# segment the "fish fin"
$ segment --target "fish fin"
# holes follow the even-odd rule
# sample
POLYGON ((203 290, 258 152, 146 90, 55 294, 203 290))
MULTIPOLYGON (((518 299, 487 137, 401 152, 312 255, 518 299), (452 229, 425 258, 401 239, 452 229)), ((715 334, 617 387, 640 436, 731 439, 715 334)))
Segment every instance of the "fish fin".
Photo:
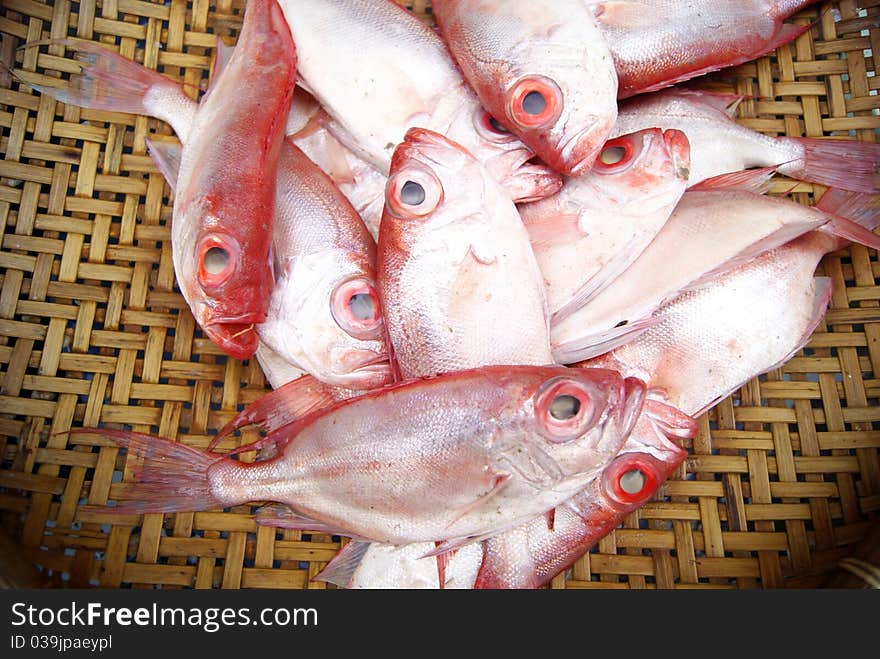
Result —
MULTIPOLYGON (((832 293, 832 280, 827 277, 814 277, 815 287, 810 318, 802 335, 788 354, 773 364, 766 367, 759 373, 755 373, 752 377, 768 372, 781 366, 792 359, 808 342, 813 333, 825 315, 832 293)), ((738 383, 724 391, 702 408, 692 414, 693 418, 698 418, 720 401, 726 398, 745 384, 748 380, 738 383)))
POLYGON ((353 540, 345 545, 334 557, 313 579, 334 584, 342 588, 349 588, 355 573, 369 550, 371 543, 353 540))
POLYGON ((228 64, 235 50, 235 46, 227 45, 219 35, 216 38, 215 56, 209 79, 213 80, 219 77, 228 64))
MULTIPOLYGON (((470 503, 462 509, 459 513, 449 524, 450 527, 478 507, 484 505, 486 501, 494 497, 504 489, 510 481, 512 475, 500 473, 495 476, 495 480, 490 490, 470 503)), ((437 555, 443 552, 435 551, 424 555, 437 555)), ((447 547, 441 551, 450 551, 447 547)), ((451 542, 447 540, 443 543, 451 542)))
POLYGON ((180 143, 176 142, 156 141, 146 138, 145 142, 147 146, 149 155, 170 186, 173 192, 176 190, 177 181, 180 168, 182 153, 182 147, 180 143))
POLYGON ((815 206, 819 210, 833 217, 820 231, 826 234, 835 237, 836 241, 829 245, 828 252, 845 247, 849 241, 856 242, 876 248, 877 237, 873 232, 880 224, 880 196, 837 189, 828 189, 815 206))
POLYGON ((122 499, 131 499, 119 502, 114 506, 96 507, 101 512, 120 514, 167 513, 183 511, 201 511, 222 508, 230 504, 221 500, 215 496, 208 478, 209 468, 227 459, 171 440, 129 431, 104 428, 82 428, 71 432, 80 435, 92 435, 107 439, 128 452, 127 463, 135 481, 131 483, 121 483, 115 486, 122 499))
POLYGON ((270 433, 305 416, 328 406, 344 398, 345 392, 340 388, 322 383, 310 375, 305 375, 263 395, 240 412, 218 432, 210 447, 215 447, 217 443, 232 432, 247 425, 260 424, 261 428, 270 433))
POLYGON ((792 178, 818 183, 825 186, 858 192, 875 193, 880 192, 880 143, 870 143, 853 140, 785 137, 780 137, 781 141, 798 144, 803 147, 804 156, 780 168, 780 172, 792 178))
POLYGON ((604 265, 579 288, 564 305, 551 314, 550 321, 551 328, 564 320, 591 302, 597 294, 601 292, 628 268, 650 243, 641 236, 637 236, 632 238, 604 265))
POLYGON ((181 137, 187 134, 192 122, 197 104, 186 97, 180 84, 155 71, 124 57, 113 51, 91 42, 67 38, 49 41, 75 51, 82 72, 70 76, 67 86, 63 88, 33 85, 35 89, 61 102, 85 108, 153 116, 169 123, 181 137), (161 86, 181 97, 183 103, 163 104, 147 108, 145 102, 148 94, 161 86), (165 113, 163 108, 169 108, 171 112, 165 113))
MULTIPOLYGON (((437 566, 439 589, 445 589, 446 579, 446 572, 449 562, 454 555, 457 549, 452 549, 447 552, 437 555, 435 558, 437 566)), ((435 543, 435 547, 439 546, 442 543, 435 543)))
POLYGON ((424 558, 439 557, 445 554, 452 553, 469 544, 482 541, 498 534, 499 530, 494 532, 479 535, 457 538, 453 538, 435 542, 435 548, 424 553, 420 558, 424 558))
POLYGON ((698 431, 698 424, 695 418, 684 413, 672 405, 653 399, 646 399, 644 407, 644 412, 649 419, 653 421, 656 427, 667 436, 679 439, 692 439, 698 431))
POLYGON ((593 358, 631 341, 658 322, 654 317, 646 317, 589 336, 553 345, 553 355, 558 364, 571 364, 593 358))
MULTIPOLYGON (((259 508, 256 512, 254 520, 259 526, 324 533, 332 535, 341 535, 350 536, 349 532, 341 528, 298 514, 291 507, 281 504, 273 503, 259 508)), ((358 540, 367 542, 366 539, 358 538, 358 540)))
POLYGON ((726 173, 708 178, 688 188, 688 191, 738 190, 764 194, 768 192, 770 187, 770 182, 779 165, 749 169, 726 173))

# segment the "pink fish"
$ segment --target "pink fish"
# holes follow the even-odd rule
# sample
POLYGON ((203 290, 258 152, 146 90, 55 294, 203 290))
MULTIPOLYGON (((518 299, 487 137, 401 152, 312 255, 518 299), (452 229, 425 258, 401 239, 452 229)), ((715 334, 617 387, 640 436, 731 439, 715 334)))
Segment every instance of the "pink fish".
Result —
POLYGON ((534 153, 512 135, 493 126, 438 35, 421 20, 392 0, 279 0, 297 44, 299 79, 334 120, 332 131, 341 142, 384 175, 388 173, 393 152, 409 128, 420 127, 435 131, 458 143, 480 160, 514 200, 532 200, 554 193, 561 184, 559 176, 545 165, 529 163, 534 153))
POLYGON ((630 339, 651 325, 653 312, 685 288, 697 285, 724 271, 788 242, 802 234, 824 226, 829 233, 880 249, 880 238, 858 223, 869 225, 877 218, 880 197, 851 192, 833 191, 825 194, 815 207, 804 206, 785 198, 767 196, 740 190, 690 191, 685 193, 672 215, 650 244, 630 266, 587 304, 553 327, 552 337, 555 357, 561 363, 570 363, 605 352, 630 339))
POLYGON ((544 161, 563 174, 576 176, 589 170, 612 129, 617 113, 617 77, 611 52, 587 3, 577 0, 435 0, 432 7, 443 37, 465 76, 484 106, 498 121, 526 144, 544 161))
POLYGON ((725 67, 734 66, 757 58, 792 40, 811 27, 782 22, 817 0, 622 0, 591 3, 596 19, 613 55, 619 82, 618 97, 623 98, 656 90, 725 67))
MULTIPOLYGON (((281 144, 276 177, 272 241, 276 279, 265 318, 255 328, 262 341, 257 354, 273 382, 285 382, 304 370, 329 383, 366 389, 383 385, 391 379, 375 282, 375 245, 361 219, 331 180, 289 138, 281 144)), ((43 90, 66 102, 88 107, 148 114, 170 123, 186 148, 198 119, 199 106, 186 96, 181 85, 99 46, 86 46, 82 72, 63 90, 43 90)), ((178 188, 182 149, 175 143, 148 139, 151 155, 173 189, 178 188)), ((304 135, 320 110, 308 94, 298 91, 287 118, 287 129, 304 135)), ((218 43, 215 77, 227 69, 236 51, 218 43)), ((78 41, 69 45, 79 49, 78 41)))
POLYGON ((582 176, 566 179, 563 189, 552 197, 519 206, 520 215, 526 228, 544 279, 552 326, 556 325, 585 305, 633 262, 665 224, 688 184, 689 160, 688 140, 683 132, 676 130, 647 129, 606 142, 592 170, 582 176))
POLYGON ((444 542, 438 552, 490 535, 554 507, 588 484, 603 462, 618 451, 626 438, 619 433, 623 415, 630 407, 624 380, 613 371, 501 365, 397 384, 323 409, 282 428, 268 438, 280 448, 278 457, 258 463, 243 463, 166 440, 130 432, 101 429, 80 431, 107 437, 143 461, 134 469, 135 483, 120 487, 121 502, 111 510, 140 513, 205 510, 257 501, 275 501, 290 507, 289 513, 270 508, 258 516, 259 523, 348 535, 363 539, 394 544, 424 541, 444 542))
POLYGON ((871 193, 880 191, 878 171, 880 167, 880 144, 847 139, 820 139, 765 135, 736 122, 732 118, 742 97, 714 94, 692 90, 671 89, 636 97, 620 104, 617 122, 611 136, 627 134, 650 127, 684 130, 687 134, 691 149, 691 171, 689 181, 691 187, 709 178, 749 168, 775 166, 779 174, 846 190, 871 193))
POLYGON ((419 376, 487 364, 518 363, 526 356, 537 363, 552 364, 546 302, 542 277, 517 210, 506 191, 491 177, 486 168, 461 146, 434 132, 412 128, 395 152, 387 188, 386 207, 380 229, 377 263, 379 288, 391 346, 403 377, 419 376))

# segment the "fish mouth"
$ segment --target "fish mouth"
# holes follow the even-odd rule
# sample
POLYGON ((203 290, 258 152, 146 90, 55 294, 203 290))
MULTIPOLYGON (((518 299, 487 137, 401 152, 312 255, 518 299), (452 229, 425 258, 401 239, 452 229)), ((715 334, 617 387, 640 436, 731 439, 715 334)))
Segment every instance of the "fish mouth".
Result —
POLYGON ((358 368, 348 374, 347 379, 349 387, 358 390, 370 390, 378 388, 390 383, 393 381, 393 372, 389 361, 385 355, 382 363, 369 364, 358 368))
POLYGON ((259 342, 259 338, 256 331, 256 326, 261 320, 256 319, 249 321, 246 317, 241 320, 237 320, 207 323, 202 326, 205 333, 222 351, 233 358, 242 360, 252 357, 256 352, 259 342))
POLYGON ((593 121, 589 122, 561 143, 556 150, 560 154, 551 164, 556 170, 568 176, 577 177, 589 171, 602 149, 611 131, 613 124, 606 121, 600 122, 596 116, 593 121))
POLYGON ((483 163, 492 177, 502 186, 515 203, 525 203, 545 198, 557 193, 563 185, 563 178, 559 173, 546 164, 537 160, 533 152, 524 148, 516 148, 504 152, 483 163))

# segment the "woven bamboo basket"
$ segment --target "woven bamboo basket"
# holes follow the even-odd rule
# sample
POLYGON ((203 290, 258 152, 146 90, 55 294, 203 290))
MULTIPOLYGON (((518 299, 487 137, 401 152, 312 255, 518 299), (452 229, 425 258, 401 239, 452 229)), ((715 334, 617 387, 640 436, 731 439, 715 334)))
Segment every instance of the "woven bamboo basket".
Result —
MULTIPOLYGON (((221 512, 99 516, 83 506, 105 503, 125 474, 124 458, 108 442, 62 434, 70 428, 103 424, 154 433, 204 448, 215 431, 269 388, 257 363, 227 359, 200 331, 176 288, 170 246, 171 192, 147 155, 144 140, 151 133, 172 134, 168 125, 144 117, 79 109, 57 103, 0 72, 0 240, 0 458, 0 515, 3 529, 2 570, 15 563, 15 573, 0 584, 116 588, 327 588, 313 578, 341 547, 339 537, 256 527, 248 505, 221 512)), ((826 256, 818 271, 835 282, 831 308, 806 348, 783 367, 754 380, 702 417, 687 460, 654 498, 549 585, 553 588, 770 588, 823 586, 854 547, 871 533, 880 512, 880 264, 874 251, 855 246, 826 256)), ((700 85, 749 96, 740 109, 739 122, 769 134, 878 140, 880 97, 872 52, 880 46, 880 1, 846 1, 816 4, 793 19, 814 28, 771 55, 701 80, 700 85)), ((93 40, 184 82, 194 97, 207 82, 217 34, 232 44, 241 22, 243 0, 145 2, 141 0, 2 0, 0 60, 35 81, 61 77, 78 69, 58 46, 19 49, 24 43, 67 36, 93 40)), ((815 185, 777 178, 773 190, 807 205, 824 190, 815 185)), ((401 2, 430 23, 429 2, 401 2)))

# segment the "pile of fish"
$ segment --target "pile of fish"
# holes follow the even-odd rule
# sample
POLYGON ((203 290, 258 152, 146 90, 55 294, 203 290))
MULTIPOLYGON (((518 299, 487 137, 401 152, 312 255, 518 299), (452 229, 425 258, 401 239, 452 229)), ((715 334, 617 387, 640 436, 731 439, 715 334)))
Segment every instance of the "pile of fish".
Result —
POLYGON ((760 57, 810 28, 782 21, 812 3, 808 0, 734 1, 433 0, 436 32, 391 0, 249 0, 235 49, 218 42, 211 86, 197 103, 173 80, 87 41, 60 40, 77 53, 81 71, 62 86, 37 88, 67 104, 153 116, 170 123, 180 142, 155 134, 149 152, 174 191, 172 249, 178 285, 204 332, 232 358, 257 357, 274 389, 238 415, 216 439, 253 423, 266 430, 260 441, 225 455, 119 429, 81 429, 110 439, 138 458, 113 510, 142 513, 205 510, 268 501, 255 515, 259 524, 343 535, 352 538, 319 577, 346 587, 535 588, 545 584, 651 497, 687 456, 681 442, 696 434, 695 418, 752 378, 780 365, 803 347, 826 310, 832 282, 813 275, 821 257, 854 241, 877 248, 879 146, 846 139, 773 138, 733 122, 738 98, 671 86, 703 73, 760 57), (812 208, 763 193, 776 172, 828 188, 812 208), (258 451, 255 463, 234 459, 243 451, 258 451))

